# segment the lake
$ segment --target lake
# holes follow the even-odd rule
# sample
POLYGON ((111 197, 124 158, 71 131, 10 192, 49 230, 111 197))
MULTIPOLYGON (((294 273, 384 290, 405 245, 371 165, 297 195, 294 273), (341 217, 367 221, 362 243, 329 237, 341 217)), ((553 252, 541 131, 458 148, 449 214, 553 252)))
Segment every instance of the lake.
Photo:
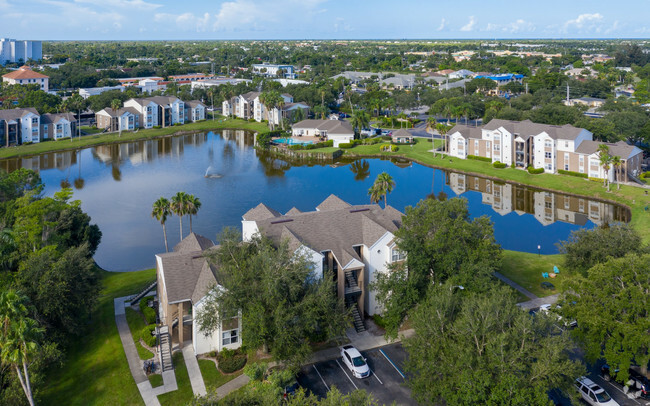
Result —
MULTIPOLYGON (((103 268, 112 271, 128 271, 155 267, 154 255, 165 250, 161 224, 151 217, 151 204, 161 196, 169 198, 180 190, 193 194, 201 200, 203 206, 193 220, 193 231, 214 240, 224 226, 241 227, 241 215, 261 202, 283 213, 295 206, 302 211, 310 211, 332 193, 352 204, 369 204, 368 190, 379 173, 388 172, 397 183, 387 202, 401 211, 428 196, 445 197, 461 196, 467 199, 471 217, 488 215, 494 223, 496 240, 506 249, 529 252, 557 253, 556 243, 569 237, 572 230, 621 221, 629 221, 630 212, 621 206, 457 173, 433 169, 415 163, 376 159, 339 161, 332 164, 293 164, 253 148, 254 134, 240 130, 221 130, 217 132, 200 133, 102 146, 0 161, 0 168, 9 171, 22 167, 38 170, 45 185, 45 194, 51 196, 63 186, 73 187, 75 199, 81 200, 83 208, 104 233, 94 260, 103 268)), ((170 249, 180 240, 179 219, 173 215, 166 223, 170 249)), ((183 221, 184 234, 190 232, 187 216, 183 221)))

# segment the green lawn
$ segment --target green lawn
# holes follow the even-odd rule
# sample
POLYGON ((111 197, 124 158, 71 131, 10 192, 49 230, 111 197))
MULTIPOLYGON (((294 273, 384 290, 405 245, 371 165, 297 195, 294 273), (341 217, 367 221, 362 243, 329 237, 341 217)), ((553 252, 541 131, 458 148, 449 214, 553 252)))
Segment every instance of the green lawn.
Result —
POLYGON ((269 130, 265 123, 249 122, 245 120, 225 118, 222 116, 214 120, 206 120, 199 122, 165 128, 145 130, 141 129, 136 132, 122 132, 121 135, 117 133, 92 135, 76 137, 71 140, 50 141, 27 145, 5 148, 0 148, 0 159, 13 157, 34 155, 46 152, 75 149, 85 147, 97 145, 162 137, 185 132, 234 128, 261 132, 269 130))
POLYGON ((152 386, 152 388, 158 387, 163 385, 163 379, 161 374, 152 374, 148 376, 148 378, 152 386))
POLYGON ((542 297, 551 295, 557 293, 558 289, 545 289, 541 287, 541 282, 548 281, 554 284, 557 288, 561 280, 570 275, 563 268, 564 255, 541 255, 514 251, 504 250, 504 254, 502 268, 500 272, 507 277, 538 296, 542 297), (542 272, 546 272, 553 273, 553 265, 557 265, 560 270, 560 275, 553 279, 546 279, 542 278, 542 272))
POLYGON ((148 360, 154 357, 154 354, 150 351, 143 347, 139 341, 135 342, 136 348, 139 356, 141 360, 148 360))
POLYGON ((141 345, 140 340, 141 333, 146 324, 144 317, 140 312, 129 307, 125 309, 126 313, 127 322, 137 349, 139 355, 141 360, 147 360, 155 356, 148 350, 141 345))
POLYGON ((88 126, 81 126, 80 128, 83 133, 88 134, 97 134, 102 132, 104 130, 95 127, 95 128, 88 126))
POLYGON ((173 362, 178 388, 178 390, 166 393, 158 396, 158 399, 161 405, 187 405, 194 397, 182 352, 178 351, 173 354, 173 362))
POLYGON ((241 370, 232 374, 224 374, 218 370, 215 364, 212 360, 200 359, 199 358, 198 362, 204 381, 207 390, 215 389, 219 387, 233 379, 238 376, 242 374, 243 370, 241 370))
POLYGON ((145 271, 117 273, 102 271, 103 281, 103 288, 86 334, 81 338, 72 343, 66 353, 66 360, 63 368, 52 369, 48 373, 40 404, 57 405, 139 405, 143 403, 129 369, 115 321, 113 298, 135 293, 151 282, 155 274, 155 269, 145 271))

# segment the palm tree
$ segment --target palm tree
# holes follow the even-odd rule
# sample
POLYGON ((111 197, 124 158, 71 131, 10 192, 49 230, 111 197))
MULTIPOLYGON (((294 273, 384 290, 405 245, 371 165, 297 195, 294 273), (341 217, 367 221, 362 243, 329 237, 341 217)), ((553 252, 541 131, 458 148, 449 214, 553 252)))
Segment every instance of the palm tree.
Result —
POLYGON ((111 109, 115 112, 121 108, 122 106, 122 101, 119 99, 113 99, 111 102, 111 109))
POLYGON ((350 121, 355 132, 359 132, 364 128, 368 127, 370 121, 367 112, 358 110, 358 111, 354 113, 351 117, 350 121))
POLYGON ((197 214, 201 206, 201 203, 198 197, 196 197, 193 195, 189 195, 187 209, 188 207, 187 214, 189 215, 190 223, 190 233, 192 233, 192 216, 197 214))
POLYGON ((447 140, 446 136, 450 128, 450 127, 442 123, 438 123, 437 125, 436 123, 436 129, 443 138, 443 150, 444 152, 448 152, 447 144, 447 140))
POLYGON ((189 195, 184 192, 176 192, 178 193, 171 198, 171 203, 170 207, 172 213, 179 216, 180 222, 180 239, 183 240, 183 233, 182 220, 183 216, 187 214, 187 211, 189 195))
POLYGON ((609 154, 609 150, 608 146, 604 144, 600 144, 598 148, 599 157, 600 163, 605 173, 604 182, 604 186, 607 186, 609 192, 608 174, 610 167, 612 161, 612 157, 609 154))
POLYGON ((622 161, 620 157, 621 156, 614 156, 611 158, 611 162, 614 168, 617 182, 617 190, 620 190, 620 182, 622 173, 621 168, 622 170, 622 161), (618 173, 621 172, 620 174, 618 173))
POLYGON ((378 175, 373 185, 369 190, 369 194, 373 203, 377 203, 383 196, 385 203, 385 208, 387 205, 387 194, 393 191, 395 183, 391 176, 387 172, 383 172, 378 175))
POLYGON ((304 110, 301 108, 297 108, 294 112, 292 116, 293 121, 294 123, 297 122, 304 120, 305 115, 304 114, 304 110))
POLYGON ((153 207, 152 209, 151 216, 159 221, 162 225, 166 252, 168 252, 168 243, 166 233, 166 227, 165 225, 167 218, 171 213, 171 208, 169 200, 163 197, 161 197, 153 203, 153 207))
POLYGON ((8 290, 0 293, 0 321, 2 325, 0 332, 0 363, 14 368, 28 401, 31 406, 35 405, 32 392, 29 373, 30 357, 38 348, 38 342, 41 338, 44 331, 35 320, 28 317, 27 298, 12 290, 8 290))
MULTIPOLYGON (((82 97, 78 94, 74 94, 65 100, 63 106, 65 110, 72 113, 77 112, 77 130, 79 137, 81 136, 80 125, 80 112, 86 108, 88 102, 82 97)), ((71 135, 71 142, 74 137, 75 136, 71 135)))
POLYGON ((350 165, 350 169, 354 174, 354 179, 357 181, 361 181, 366 179, 370 174, 370 166, 367 160, 356 160, 350 165))

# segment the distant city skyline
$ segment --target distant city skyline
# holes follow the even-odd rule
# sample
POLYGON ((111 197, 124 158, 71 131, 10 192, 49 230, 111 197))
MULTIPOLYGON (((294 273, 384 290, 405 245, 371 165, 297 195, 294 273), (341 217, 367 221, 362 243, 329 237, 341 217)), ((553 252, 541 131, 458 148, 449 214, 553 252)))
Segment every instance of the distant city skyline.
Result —
POLYGON ((441 4, 409 0, 398 2, 384 0, 364 1, 320 0, 237 0, 223 1, 197 0, 180 2, 164 0, 0 0, 0 37, 37 40, 142 40, 323 39, 525 39, 550 38, 650 38, 650 21, 647 17, 650 9, 650 0, 590 1, 565 1, 528 2, 463 0, 441 4))

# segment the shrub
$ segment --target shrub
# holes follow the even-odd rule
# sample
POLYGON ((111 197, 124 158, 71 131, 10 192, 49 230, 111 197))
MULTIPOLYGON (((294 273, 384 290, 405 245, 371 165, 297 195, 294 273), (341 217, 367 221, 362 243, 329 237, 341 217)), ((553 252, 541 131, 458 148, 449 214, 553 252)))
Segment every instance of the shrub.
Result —
POLYGON ((156 345, 156 336, 151 334, 156 328, 155 324, 151 324, 149 325, 144 327, 141 332, 141 337, 144 342, 150 347, 155 347, 156 345))
POLYGON ((507 164, 497 161, 496 160, 493 164, 493 167, 500 169, 506 168, 507 166, 507 164))
POLYGON ((585 178, 585 179, 589 177, 588 176, 586 173, 581 173, 572 171, 562 170, 558 170, 559 175, 560 174, 578 177, 585 178))
POLYGON ((147 323, 147 324, 151 324, 155 323, 157 319, 155 310, 150 307, 145 307, 142 311, 143 314, 147 323))
POLYGON ((392 140, 392 137, 388 135, 385 135, 380 138, 383 140, 389 141, 392 140))
POLYGON ((247 361, 246 355, 236 350, 224 349, 217 354, 217 359, 219 368, 222 372, 227 373, 232 373, 239 370, 245 366, 247 361))
POLYGON ((486 162, 490 162, 492 161, 491 158, 478 156, 472 155, 467 155, 467 159, 477 160, 486 162))
POLYGON ((249 364, 244 367, 243 373, 247 376, 252 380, 259 381, 263 380, 267 370, 269 366, 265 363, 252 363, 254 364, 249 364))
POLYGON ((353 147, 354 145, 351 143, 340 143, 339 146, 339 148, 345 149, 349 149, 353 147))
POLYGON ((217 354, 217 352, 213 350, 214 351, 210 351, 208 354, 210 357, 215 358, 216 358, 217 354))
POLYGON ((510 167, 513 169, 515 168, 515 163, 513 163, 515 162, 511 163, 510 167))
POLYGON ((398 149, 397 145, 385 144, 381 146, 380 149, 383 152, 396 152, 398 149))
POLYGON ((527 171, 531 174, 540 174, 544 172, 544 168, 534 168, 533 166, 529 166, 527 169, 527 171))
POLYGON ((145 308, 148 307, 148 302, 151 300, 153 300, 154 296, 146 296, 139 301, 139 307, 141 311, 145 308))

